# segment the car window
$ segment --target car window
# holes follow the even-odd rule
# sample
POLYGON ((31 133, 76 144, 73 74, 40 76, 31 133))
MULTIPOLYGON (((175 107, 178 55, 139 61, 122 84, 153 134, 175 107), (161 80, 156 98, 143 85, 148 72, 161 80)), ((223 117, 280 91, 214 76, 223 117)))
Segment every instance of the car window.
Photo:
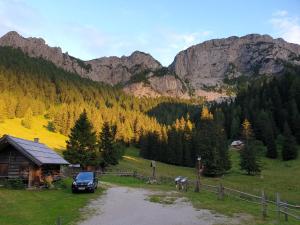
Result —
POLYGON ((92 172, 89 172, 85 173, 79 173, 76 178, 76 180, 89 180, 93 179, 93 173, 92 172))

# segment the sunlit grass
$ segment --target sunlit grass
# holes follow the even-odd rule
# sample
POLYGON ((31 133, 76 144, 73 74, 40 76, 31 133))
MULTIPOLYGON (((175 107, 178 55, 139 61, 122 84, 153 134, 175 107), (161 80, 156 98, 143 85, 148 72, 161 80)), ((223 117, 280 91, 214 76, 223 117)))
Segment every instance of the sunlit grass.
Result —
POLYGON ((67 137, 61 134, 49 131, 46 127, 48 122, 43 116, 38 116, 33 118, 33 120, 31 129, 26 128, 20 124, 22 119, 18 119, 20 118, 6 120, 2 123, 0 123, 0 135, 8 134, 13 136, 22 138, 30 140, 32 140, 37 137, 39 138, 41 143, 43 143, 61 153, 62 149, 65 149, 67 137))

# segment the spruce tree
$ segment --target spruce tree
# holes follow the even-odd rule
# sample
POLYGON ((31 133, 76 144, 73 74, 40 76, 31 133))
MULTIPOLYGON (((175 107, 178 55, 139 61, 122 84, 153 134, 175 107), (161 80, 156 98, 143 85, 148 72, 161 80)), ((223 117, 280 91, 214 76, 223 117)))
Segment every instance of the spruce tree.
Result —
POLYGON ((277 158, 277 149, 274 136, 272 129, 270 122, 265 128, 264 134, 265 138, 264 137, 267 149, 266 156, 273 159, 277 158))
POLYGON ((223 173, 231 168, 231 163, 229 155, 228 146, 227 142, 226 133, 224 127, 225 120, 224 115, 221 110, 216 110, 215 114, 214 115, 215 126, 216 132, 215 130, 216 140, 216 144, 218 151, 219 158, 220 162, 219 162, 221 170, 223 170, 223 173))
POLYGON ((233 140, 237 138, 239 132, 240 124, 239 119, 236 117, 234 117, 231 122, 230 131, 230 138, 233 140))
POLYGON ((201 123, 199 131, 199 144, 198 142, 199 151, 201 155, 204 168, 203 171, 204 175, 209 176, 215 176, 219 175, 223 173, 223 169, 219 166, 222 166, 219 164, 220 160, 220 155, 219 157, 216 141, 217 140, 215 131, 215 127, 213 119, 213 115, 209 112, 208 108, 204 107, 201 114, 201 123))
POLYGON ((244 146, 240 153, 240 164, 241 170, 245 170, 249 176, 250 175, 255 174, 260 172, 260 166, 255 147, 254 143, 253 133, 250 122, 246 119, 245 119, 242 125, 242 133, 244 144, 244 146))
POLYGON ((84 169, 88 166, 97 165, 98 163, 96 157, 96 135, 94 131, 93 133, 93 128, 89 120, 88 121, 86 110, 80 115, 78 120, 76 121, 74 126, 71 130, 71 132, 69 136, 69 140, 67 142, 66 151, 63 152, 64 157, 71 163, 76 164, 80 164, 84 169))
POLYGON ((298 151, 295 139, 292 135, 289 127, 287 122, 285 122, 284 127, 284 140, 282 150, 282 159, 286 161, 289 160, 296 159, 298 154, 298 151))
POLYGON ((108 122, 104 122, 102 130, 100 134, 99 142, 100 152, 104 153, 103 154, 103 159, 105 164, 108 165, 114 165, 118 164, 119 155, 117 151, 118 150, 114 148, 114 140, 115 136, 114 128, 111 127, 108 122))

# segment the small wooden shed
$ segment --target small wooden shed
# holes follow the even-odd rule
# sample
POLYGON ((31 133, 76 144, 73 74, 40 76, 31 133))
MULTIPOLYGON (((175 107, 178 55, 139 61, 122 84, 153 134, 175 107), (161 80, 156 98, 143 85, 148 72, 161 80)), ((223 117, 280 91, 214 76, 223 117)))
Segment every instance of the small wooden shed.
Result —
POLYGON ((4 135, 0 140, 0 178, 4 178, 11 179, 20 178, 27 183, 29 187, 33 185, 40 185, 45 182, 46 177, 49 178, 49 177, 53 180, 59 179, 62 165, 68 165, 69 163, 54 151, 45 145, 39 142, 39 138, 36 138, 32 141, 14 137, 9 135, 4 135))

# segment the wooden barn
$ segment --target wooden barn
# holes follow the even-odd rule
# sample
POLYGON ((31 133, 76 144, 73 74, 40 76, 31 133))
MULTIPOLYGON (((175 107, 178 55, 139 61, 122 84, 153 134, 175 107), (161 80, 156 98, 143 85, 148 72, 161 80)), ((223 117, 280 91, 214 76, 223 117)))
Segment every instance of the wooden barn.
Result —
POLYGON ((40 143, 38 138, 36 138, 32 141, 26 140, 8 135, 4 135, 0 140, 0 178, 5 178, 10 179, 21 178, 29 187, 42 185, 46 180, 55 180, 60 178, 61 172, 61 166, 70 164, 55 152, 44 144, 40 143))

